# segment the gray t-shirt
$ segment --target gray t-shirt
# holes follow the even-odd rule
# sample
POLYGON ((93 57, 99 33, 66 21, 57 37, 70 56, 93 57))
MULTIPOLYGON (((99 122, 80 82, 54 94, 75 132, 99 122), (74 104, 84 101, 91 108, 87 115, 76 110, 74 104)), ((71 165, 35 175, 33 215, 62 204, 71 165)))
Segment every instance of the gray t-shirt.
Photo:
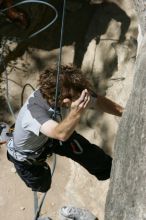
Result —
POLYGON ((40 132, 41 125, 47 121, 52 118, 54 111, 48 104, 46 100, 43 98, 41 93, 39 89, 38 89, 30 96, 24 105, 21 109, 19 113, 16 121, 14 133, 14 137, 8 142, 8 150, 9 154, 15 158, 16 160, 23 161, 27 158, 27 154, 28 154, 32 153, 33 157, 38 157, 43 149, 43 145, 45 144, 48 139, 48 137, 44 135, 40 132))

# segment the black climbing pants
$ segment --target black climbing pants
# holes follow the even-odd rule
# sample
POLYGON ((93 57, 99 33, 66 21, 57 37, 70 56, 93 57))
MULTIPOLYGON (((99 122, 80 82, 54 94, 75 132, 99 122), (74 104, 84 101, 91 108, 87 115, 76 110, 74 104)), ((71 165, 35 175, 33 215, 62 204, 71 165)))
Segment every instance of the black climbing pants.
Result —
POLYGON ((29 187, 34 191, 43 192, 45 192, 50 188, 51 184, 51 174, 49 165, 45 162, 47 155, 53 153, 70 158, 78 163, 86 169, 89 173, 93 175, 99 180, 105 180, 109 178, 110 176, 111 167, 112 163, 112 158, 106 154, 105 153, 102 149, 95 145, 90 143, 89 141, 79 134, 75 132, 74 132, 70 139, 66 141, 61 143, 57 140, 55 140, 54 139, 53 146, 49 147, 49 142, 45 144, 45 149, 41 155, 39 157, 36 162, 32 163, 33 164, 26 162, 28 161, 21 162, 16 160, 11 156, 8 153, 8 159, 12 162, 13 162, 18 174, 21 178, 26 184, 29 187))

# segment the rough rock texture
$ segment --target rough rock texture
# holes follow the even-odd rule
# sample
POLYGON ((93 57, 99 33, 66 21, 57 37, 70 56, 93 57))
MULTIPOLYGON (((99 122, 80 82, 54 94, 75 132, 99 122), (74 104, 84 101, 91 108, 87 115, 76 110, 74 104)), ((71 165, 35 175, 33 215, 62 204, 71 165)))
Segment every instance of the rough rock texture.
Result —
POLYGON ((146 165, 145 161, 146 155, 146 93, 146 76, 145 71, 146 65, 145 61, 146 53, 146 49, 145 20, 145 15, 144 0, 140 1, 135 1, 136 5, 138 14, 140 21, 140 25, 142 36, 142 41, 138 42, 140 44, 138 56, 137 55, 135 66, 133 86, 130 96, 127 103, 125 112, 120 123, 116 140, 114 153, 114 157, 111 175, 111 181, 106 203, 105 216, 105 220, 142 220, 146 219, 146 214, 145 210, 146 204, 146 187, 145 183, 146 173, 146 165), (142 14, 139 13, 141 10, 142 14))
POLYGON ((132 92, 128 101, 125 112, 120 123, 119 129, 116 141, 113 165, 110 188, 108 195, 107 203, 106 208, 106 220, 141 220, 146 219, 145 207, 146 205, 146 194, 145 196, 146 188, 145 184, 146 172, 146 166, 145 162, 146 152, 146 125, 145 121, 146 113, 146 79, 145 70, 146 66, 145 62, 146 50, 146 42, 144 39, 143 45, 137 58, 135 71, 135 75, 133 87, 132 92))
MULTIPOLYGON (((93 0, 90 5, 87 1, 82 1, 81 7, 76 6, 76 10, 73 10, 73 6, 68 6, 66 13, 62 60, 63 64, 73 63, 82 68, 85 74, 92 82, 96 91, 107 96, 122 105, 125 106, 130 93, 133 79, 133 69, 136 53, 137 23, 134 8, 132 2, 127 0, 109 1, 103 3, 93 0)), ((7 70, 9 81, 9 98, 16 115, 20 105, 22 88, 26 83, 30 83, 36 88, 39 73, 48 65, 53 65, 57 62, 60 31, 60 21, 61 1, 52 1, 59 11, 59 19, 46 31, 34 38, 24 43, 15 43, 14 37, 6 42, 10 51, 6 50, 4 55, 7 66, 7 70)), ((104 218, 104 206, 109 183, 109 180, 102 182, 98 181, 85 170, 74 162, 65 158, 58 157, 56 169, 53 179, 52 187, 47 196, 42 213, 49 216, 55 220, 59 219, 58 209, 67 204, 78 207, 85 208, 91 211, 101 220, 104 218)), ((0 164, 1 168, 0 179, 0 219, 23 220, 28 220, 32 219, 33 213, 33 200, 32 193, 24 185, 15 173, 11 173, 11 164, 7 161, 6 156, 5 148, 3 145, 0 154, 0 164), (25 206, 25 210, 20 208, 25 206)), ((87 111, 82 118, 77 130, 92 142, 102 147, 107 152, 112 155, 115 137, 120 118, 99 112, 91 111, 87 111)), ((27 12, 30 22, 30 24, 26 30, 21 29, 21 27, 8 21, 3 16, 0 20, 1 34, 1 41, 4 35, 8 36, 26 37, 31 33, 44 25, 53 17, 53 13, 47 9, 46 14, 46 7, 33 4, 22 8, 27 12)), ((0 65, 1 79, 1 97, 0 120, 13 123, 13 118, 9 111, 7 103, 4 98, 6 85, 5 80, 6 76, 4 71, 3 65, 0 65)), ((32 91, 28 86, 24 94, 24 101, 32 91)))

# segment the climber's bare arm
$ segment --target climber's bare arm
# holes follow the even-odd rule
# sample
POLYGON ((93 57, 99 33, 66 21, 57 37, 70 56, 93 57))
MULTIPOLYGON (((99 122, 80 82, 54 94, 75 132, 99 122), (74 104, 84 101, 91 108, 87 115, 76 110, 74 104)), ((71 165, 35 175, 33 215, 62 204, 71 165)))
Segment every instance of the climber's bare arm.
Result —
POLYGON ((122 116, 122 115, 124 108, 118 104, 103 96, 97 95, 97 98, 92 98, 91 100, 90 107, 96 109, 100 110, 100 111, 108 113, 114 115, 118 116, 122 116))

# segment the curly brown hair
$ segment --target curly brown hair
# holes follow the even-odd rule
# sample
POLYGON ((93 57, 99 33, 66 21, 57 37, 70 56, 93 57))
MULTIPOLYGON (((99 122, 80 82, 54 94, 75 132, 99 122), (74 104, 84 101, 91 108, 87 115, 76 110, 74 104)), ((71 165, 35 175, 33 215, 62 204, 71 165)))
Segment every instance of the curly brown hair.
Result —
MULTIPOLYGON (((60 103, 62 102, 64 98, 68 98, 72 100, 74 99, 75 95, 79 94, 85 89, 91 90, 91 86, 89 82, 85 77, 81 71, 81 70, 75 67, 66 65, 67 66, 62 66, 60 67, 61 69, 59 77, 59 91, 58 102, 60 103)), ((57 72, 57 68, 48 68, 40 75, 39 82, 40 90, 43 96, 48 102, 50 104, 54 103, 55 99, 56 81, 57 72)))

